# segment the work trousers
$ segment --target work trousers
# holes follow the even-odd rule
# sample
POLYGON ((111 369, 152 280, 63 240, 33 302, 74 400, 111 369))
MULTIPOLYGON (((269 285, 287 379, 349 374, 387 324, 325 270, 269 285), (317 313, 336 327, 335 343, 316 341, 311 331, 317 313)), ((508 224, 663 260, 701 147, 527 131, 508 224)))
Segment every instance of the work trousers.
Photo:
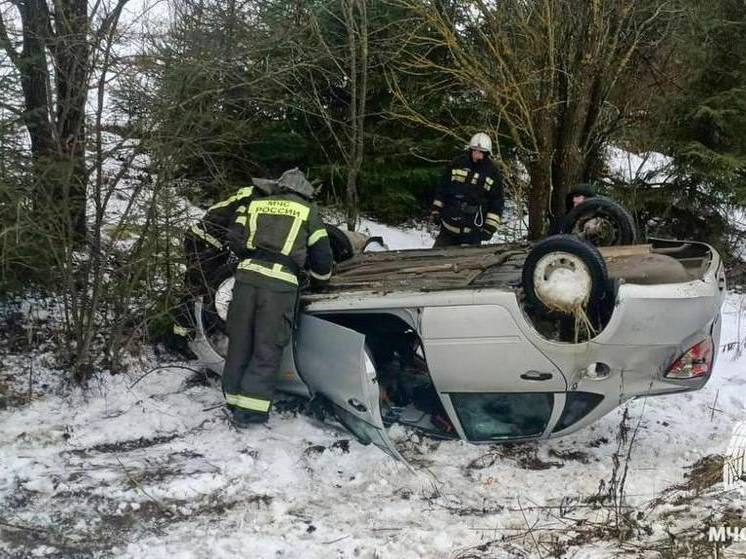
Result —
POLYGON ((228 405, 246 411, 268 415, 274 395, 278 373, 284 349, 290 341, 298 291, 277 291, 236 280, 233 291, 233 298, 229 308, 227 325, 229 338, 229 349, 223 373, 223 388, 228 405))
POLYGON ((433 245, 433 248, 467 245, 477 246, 481 245, 481 236, 479 231, 473 231, 467 234, 455 234, 442 227, 433 245))

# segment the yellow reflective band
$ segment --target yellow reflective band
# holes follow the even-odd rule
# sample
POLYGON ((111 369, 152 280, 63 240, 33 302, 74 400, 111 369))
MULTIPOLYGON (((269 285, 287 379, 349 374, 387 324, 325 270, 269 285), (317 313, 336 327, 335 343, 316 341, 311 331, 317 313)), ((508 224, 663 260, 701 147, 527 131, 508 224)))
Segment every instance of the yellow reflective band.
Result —
POLYGON ((254 240, 256 232, 257 227, 258 213, 251 213, 251 207, 248 214, 249 216, 249 236, 247 240, 247 249, 254 249, 254 240))
POLYGON ((310 207, 300 203, 286 200, 269 199, 271 200, 254 200, 249 207, 249 213, 253 214, 257 213, 273 215, 282 215, 305 220, 308 218, 310 207))
POLYGON ((309 273, 313 278, 324 281, 330 279, 332 275, 332 271, 331 270, 326 274, 319 274, 313 271, 314 270, 309 270, 309 273))
POLYGON ((488 212, 485 217, 486 217, 487 220, 491 220, 495 221, 499 223, 500 221, 500 216, 497 214, 490 212, 488 212))
POLYGON ((438 200, 434 200, 433 203, 433 205, 440 208, 444 207, 444 203, 442 201, 438 200))
POLYGON ((476 172, 475 172, 473 176, 473 181, 475 181, 479 178, 480 174, 476 172))
POLYGON ((286 256, 290 254, 297 238, 301 227, 304 222, 305 221, 299 218, 295 218, 292 225, 282 249, 281 253, 286 256))
POLYGON ((271 278, 278 279, 294 285, 298 285, 298 279, 294 274, 283 271, 281 266, 277 264, 271 268, 255 263, 250 259, 245 259, 238 265, 238 269, 242 270, 255 272, 271 278))
POLYGON ((237 223, 245 226, 246 224, 247 218, 245 214, 243 215, 238 215, 240 216, 236 218, 235 223, 237 223))
POLYGON ((225 207, 236 201, 237 201, 243 198, 251 197, 253 193, 253 187, 246 187, 239 189, 237 193, 223 201, 217 203, 210 207, 208 211, 225 207))
POLYGON ((173 329, 173 333, 177 335, 185 337, 189 335, 190 331, 188 328, 178 325, 174 324, 173 329))
POLYGON ((249 197, 253 196, 253 191, 254 187, 252 186, 247 186, 249 187, 244 187, 238 190, 238 191, 235 196, 238 199, 249 197))
POLYGON ((191 231, 206 242, 216 247, 217 248, 222 249, 222 243, 217 239, 213 236, 204 231, 199 225, 194 225, 191 227, 191 231))
POLYGON ((468 175, 468 170, 466 169, 453 169, 452 172, 453 175, 459 175, 464 176, 464 177, 468 175))
POLYGON ((494 181, 494 179, 487 177, 485 180, 485 182, 491 186, 493 185, 494 181))
POLYGON ((494 226, 496 228, 499 224, 501 222, 494 220, 490 219, 486 219, 485 222, 485 224, 494 226))
POLYGON ((231 405, 250 411, 256 411, 266 413, 269 411, 271 405, 271 401, 262 399, 232 394, 226 394, 226 402, 231 405))
POLYGON ((467 233, 471 232, 471 228, 466 227, 462 229, 454 226, 450 225, 444 221, 443 220, 442 224, 446 229, 456 234, 467 233))
POLYGON ((323 228, 318 230, 311 234, 308 240, 308 247, 312 246, 322 238, 328 237, 327 231, 323 228))

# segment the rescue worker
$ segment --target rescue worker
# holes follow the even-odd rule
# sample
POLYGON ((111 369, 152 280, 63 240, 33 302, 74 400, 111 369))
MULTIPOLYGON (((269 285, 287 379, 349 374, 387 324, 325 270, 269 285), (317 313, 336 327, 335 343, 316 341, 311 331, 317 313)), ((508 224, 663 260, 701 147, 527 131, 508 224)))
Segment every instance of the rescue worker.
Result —
POLYGON ((275 391, 276 377, 284 348, 290 342, 299 287, 299 278, 307 261, 311 281, 327 281, 332 275, 333 258, 328 236, 315 205, 310 201, 314 190, 301 171, 294 169, 284 172, 277 182, 278 192, 253 202, 240 210, 229 237, 231 248, 241 259, 236 272, 233 298, 228 311, 227 329, 229 337, 229 348, 223 374, 223 388, 227 404, 235 425, 240 427, 267 422, 275 391))
POLYGON ((488 134, 479 132, 472 137, 466 152, 455 158, 447 168, 438 186, 431 210, 431 221, 441 228, 433 246, 438 247, 457 245, 480 245, 483 240, 490 240, 496 231, 501 219, 504 205, 502 177, 490 158, 492 153, 492 142, 488 134))
POLYGON ((596 195, 591 185, 583 183, 577 185, 568 192, 565 201, 565 205, 566 213, 589 198, 595 197, 596 195))
POLYGON ((189 341, 194 336, 194 318, 192 312, 192 302, 200 296, 212 297, 215 287, 213 279, 220 275, 221 268, 229 263, 230 253, 227 242, 228 231, 235 220, 236 210, 242 206, 247 206, 251 201, 271 191, 271 186, 265 182, 239 189, 235 194, 226 199, 211 206, 199 222, 193 225, 185 234, 184 247, 187 265, 183 281, 185 294, 174 316, 173 334, 175 335, 174 345, 176 349, 186 350, 189 341))
POLYGON ((582 183, 572 188, 565 197, 565 212, 562 216, 558 216, 553 219, 550 224, 548 235, 562 234, 564 222, 564 216, 577 206, 586 200, 597 196, 590 184, 582 183))

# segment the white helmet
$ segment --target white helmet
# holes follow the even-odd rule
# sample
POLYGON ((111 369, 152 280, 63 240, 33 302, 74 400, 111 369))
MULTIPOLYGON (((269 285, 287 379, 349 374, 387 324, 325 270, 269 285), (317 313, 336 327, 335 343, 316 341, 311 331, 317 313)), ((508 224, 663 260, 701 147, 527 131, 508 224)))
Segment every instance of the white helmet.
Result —
POLYGON ((475 150, 484 152, 491 155, 492 153, 492 142, 488 134, 481 132, 474 135, 471 139, 468 146, 468 150, 475 150))

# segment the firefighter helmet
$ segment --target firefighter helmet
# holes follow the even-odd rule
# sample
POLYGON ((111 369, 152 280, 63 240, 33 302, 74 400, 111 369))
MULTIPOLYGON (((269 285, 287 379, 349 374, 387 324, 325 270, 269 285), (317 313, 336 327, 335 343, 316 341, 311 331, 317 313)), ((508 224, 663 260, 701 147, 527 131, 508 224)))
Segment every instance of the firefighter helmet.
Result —
POLYGON ((278 184, 276 180, 259 178, 252 178, 252 185, 263 192, 265 194, 274 194, 278 188, 278 184))
POLYGON ((488 134, 481 132, 474 135, 471 139, 469 143, 468 148, 470 150, 482 151, 488 154, 492 154, 492 142, 488 134))
POLYGON ((293 168, 283 173, 277 181, 278 186, 283 190, 290 190, 308 199, 312 198, 314 194, 314 189, 311 183, 306 178, 302 171, 297 168, 293 168))

